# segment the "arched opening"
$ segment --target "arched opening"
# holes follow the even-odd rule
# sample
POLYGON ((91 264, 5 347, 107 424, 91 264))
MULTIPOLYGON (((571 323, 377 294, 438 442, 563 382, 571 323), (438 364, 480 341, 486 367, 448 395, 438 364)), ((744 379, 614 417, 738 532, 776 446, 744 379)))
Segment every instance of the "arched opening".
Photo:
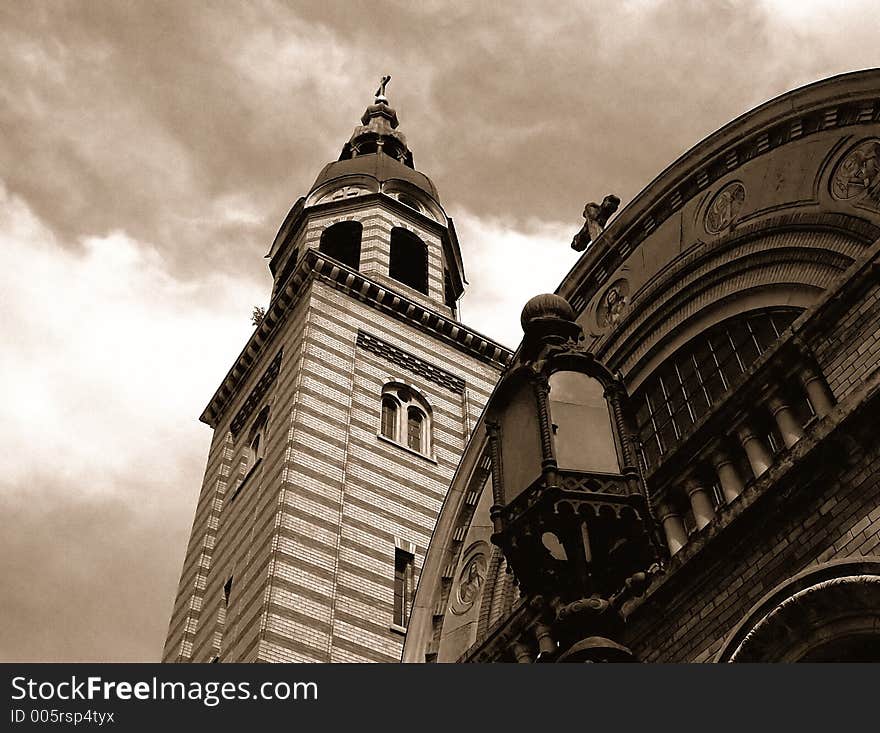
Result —
POLYGON ((380 436, 418 453, 431 457, 431 408, 427 401, 413 388, 397 382, 390 382, 383 387, 381 401, 380 436))
POLYGON ((381 429, 381 434, 385 437, 394 440, 396 439, 398 403, 395 398, 389 395, 385 395, 382 400, 381 429))
POLYGON ((396 227, 391 230, 389 275, 394 279, 424 294, 428 294, 428 258, 427 247, 421 239, 411 232, 402 228, 396 227))
POLYGON ((609 406, 604 394, 605 388, 599 380, 580 372, 564 370, 555 372, 549 378, 550 393, 549 397, 556 458, 559 465, 574 470, 608 473, 617 473, 621 471, 609 406))
POLYGON ((423 442, 424 415, 421 410, 415 407, 409 407, 407 413, 407 444, 409 448, 418 452, 422 452, 423 442))
POLYGON ((717 657, 719 662, 880 662, 880 557, 858 557, 835 561, 811 568, 781 584, 759 601, 727 637, 717 657))
POLYGON ((361 222, 351 221, 337 222, 323 231, 321 236, 319 250, 323 254, 328 256, 355 270, 359 269, 361 247, 362 227, 361 222))
POLYGON ((663 362, 639 387, 632 397, 639 435, 643 448, 642 458, 647 469, 655 467, 661 459, 705 413, 727 393, 733 384, 763 352, 772 345, 802 311, 794 308, 778 308, 755 311, 738 315, 717 324, 695 337, 663 362))

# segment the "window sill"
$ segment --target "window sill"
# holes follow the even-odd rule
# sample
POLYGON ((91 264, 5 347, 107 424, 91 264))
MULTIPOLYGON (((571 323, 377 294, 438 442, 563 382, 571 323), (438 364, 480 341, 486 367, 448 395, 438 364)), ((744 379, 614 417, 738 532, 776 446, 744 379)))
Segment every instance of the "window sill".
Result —
POLYGON ((407 627, 401 626, 397 624, 392 623, 389 628, 392 632, 400 635, 405 636, 407 632, 407 627))
POLYGON ((230 505, 234 501, 246 484, 256 472, 256 471, 262 462, 262 458, 260 458, 252 465, 235 489, 229 501, 230 505))
POLYGON ((412 455, 418 457, 435 465, 437 465, 436 459, 432 457, 414 450, 403 444, 389 438, 377 432, 377 438, 382 441, 403 450, 412 455))

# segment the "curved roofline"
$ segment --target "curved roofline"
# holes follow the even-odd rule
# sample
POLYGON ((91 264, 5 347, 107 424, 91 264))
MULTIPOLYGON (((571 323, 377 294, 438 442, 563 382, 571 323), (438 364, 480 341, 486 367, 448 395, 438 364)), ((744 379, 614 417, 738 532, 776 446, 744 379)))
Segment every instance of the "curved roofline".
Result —
POLYGON ((651 207, 673 192, 675 188, 686 176, 705 166, 724 150, 787 118, 863 95, 867 92, 880 93, 880 68, 875 67, 836 75, 803 86, 771 99, 744 113, 706 137, 680 156, 659 174, 627 204, 565 276, 555 292, 570 299, 578 290, 584 277, 621 236, 650 213, 651 207))
POLYGON ((423 173, 407 166, 396 159, 381 152, 375 152, 330 162, 324 166, 310 188, 308 196, 318 189, 331 181, 353 174, 364 175, 372 177, 381 183, 392 179, 406 181, 420 189, 439 204, 439 193, 430 178, 423 173))

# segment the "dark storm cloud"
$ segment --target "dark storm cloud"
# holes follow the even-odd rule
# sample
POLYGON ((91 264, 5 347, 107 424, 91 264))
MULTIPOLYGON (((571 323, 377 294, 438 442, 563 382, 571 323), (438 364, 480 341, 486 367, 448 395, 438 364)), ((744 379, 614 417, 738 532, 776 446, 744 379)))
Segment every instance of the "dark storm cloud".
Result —
POLYGON ((0 627, 0 655, 4 661, 141 661, 157 659, 170 613, 169 568, 181 566, 180 539, 175 524, 166 522, 149 500, 154 487, 147 481, 139 486, 141 498, 134 501, 114 495, 78 497, 77 501, 61 501, 53 489, 58 477, 51 474, 32 478, 28 486, 6 491, 0 498, 0 511, 4 519, 4 545, 16 551, 0 553, 0 572, 4 578, 3 623, 0 627), (42 488, 33 478, 45 481, 42 488))
POLYGON ((839 72, 876 64, 872 3, 851 3, 844 14, 820 2, 415 3, 320 1, 291 3, 99 2, 5 3, 0 11, 0 240, 6 262, 1 281, 4 322, 0 435, 5 447, 0 503, 5 528, 0 538, 0 659, 157 659, 160 653, 209 435, 194 419, 247 337, 249 305, 267 299, 264 255, 285 213, 346 141, 383 73, 394 75, 389 91, 420 168, 436 181, 446 208, 457 220, 472 287, 462 310, 470 323, 514 345, 518 306, 537 290, 551 289, 575 259, 566 242, 580 226, 583 203, 613 191, 628 201, 676 156, 746 109, 791 88, 839 72))
MULTIPOLYGON (((266 249, 287 208, 345 141, 382 71, 395 74, 390 93, 415 150, 417 164, 436 179, 448 209, 504 219, 521 228, 528 218, 577 223, 584 201, 614 190, 626 201, 673 158, 732 117, 768 97, 825 72, 829 55, 812 43, 809 59, 792 58, 789 65, 774 63, 780 50, 788 52, 797 33, 780 38, 767 9, 749 3, 487 4, 336 2, 277 4, 137 3, 60 3, 6 8, 2 25, 3 108, 0 159, 7 185, 68 240, 121 226, 137 239, 154 242, 182 274, 208 266, 258 273, 263 264, 251 256, 266 249), (228 221, 214 209, 217 200, 240 196, 254 214, 243 221, 228 221)), ((852 67, 852 52, 832 70, 852 67)))

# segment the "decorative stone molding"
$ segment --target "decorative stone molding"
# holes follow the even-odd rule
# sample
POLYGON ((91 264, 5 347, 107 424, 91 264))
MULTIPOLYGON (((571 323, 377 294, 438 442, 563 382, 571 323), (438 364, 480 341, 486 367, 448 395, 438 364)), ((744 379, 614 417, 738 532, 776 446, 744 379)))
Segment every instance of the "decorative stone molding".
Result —
POLYGON ((478 542, 468 550, 465 555, 452 592, 453 596, 450 606, 451 612, 456 615, 463 615, 469 612, 481 597, 489 569, 489 561, 487 557, 488 545, 484 542, 478 542))
POLYGON ((876 634, 880 624, 880 558, 860 557, 835 561, 811 568, 782 583, 757 602, 727 637, 716 657, 718 662, 796 662, 823 644, 847 634, 870 632, 876 634))
POLYGON ((257 405, 262 399, 279 374, 283 350, 279 350, 277 354, 248 396, 243 405, 232 420, 229 431, 236 437, 257 405))
POLYGON ((359 329, 356 342, 357 346, 377 355, 393 364, 404 368, 456 394, 462 394, 465 387, 465 381, 458 377, 375 336, 359 329))
POLYGON ((726 185, 717 192, 707 208, 704 218, 704 227, 709 234, 719 234, 732 226, 738 217, 746 199, 746 190, 743 184, 737 180, 726 185))
POLYGON ((617 325, 626 311, 629 304, 629 285, 626 279, 620 278, 608 287, 600 299, 596 311, 596 320, 600 329, 606 329, 617 325))
POLYGON ((561 292, 579 311, 595 295, 609 274, 614 272, 642 243, 660 225, 713 183, 731 174, 745 164, 791 143, 830 129, 844 129, 880 122, 880 99, 871 78, 875 71, 852 73, 847 83, 856 88, 848 91, 838 78, 808 86, 765 104, 706 139, 668 168, 652 186, 618 215, 575 269, 567 287, 561 292), (799 102, 798 97, 814 96, 819 86, 837 82, 839 98, 823 104, 799 102))
POLYGON ((873 138, 860 141, 847 152, 838 162, 831 176, 829 184, 831 194, 836 200, 847 201, 862 197, 880 188, 880 140, 873 138))
POLYGON ((663 344, 669 333, 681 331, 681 325, 716 303, 728 303, 735 294, 761 289, 786 287, 810 290, 813 299, 850 265, 864 247, 858 240, 825 231, 777 232, 770 231, 758 236, 722 238, 683 257, 630 297, 630 306, 615 328, 596 345, 596 355, 627 375, 630 387, 634 386, 631 376, 649 358, 653 349, 663 344))

